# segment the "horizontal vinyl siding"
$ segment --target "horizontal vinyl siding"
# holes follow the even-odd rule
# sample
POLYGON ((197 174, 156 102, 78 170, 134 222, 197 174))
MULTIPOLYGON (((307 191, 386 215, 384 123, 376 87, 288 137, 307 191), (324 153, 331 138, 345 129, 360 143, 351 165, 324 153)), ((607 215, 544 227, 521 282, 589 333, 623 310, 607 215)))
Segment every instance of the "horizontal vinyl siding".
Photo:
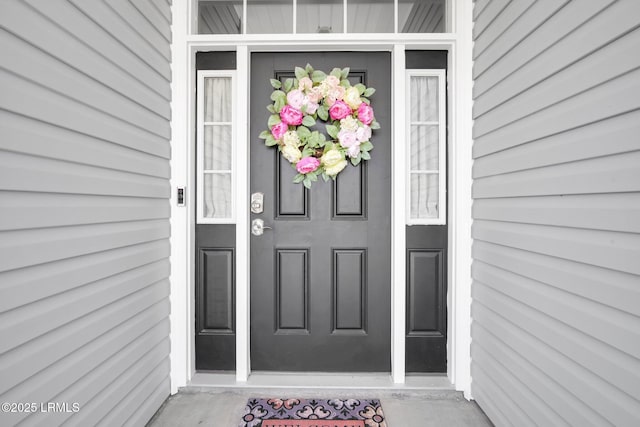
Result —
POLYGON ((635 426, 640 424, 640 176, 640 3, 633 0, 577 1, 523 0, 515 1, 476 1, 474 15, 474 117, 473 218, 472 393, 496 426, 635 426))
POLYGON ((169 394, 169 238, 170 70, 171 14, 169 1, 141 0, 86 1, 82 0, 7 0, 0 3, 0 51, 5 59, 0 65, 0 335, 0 402, 78 403, 80 412, 0 414, 0 425, 34 426, 145 425, 169 394))

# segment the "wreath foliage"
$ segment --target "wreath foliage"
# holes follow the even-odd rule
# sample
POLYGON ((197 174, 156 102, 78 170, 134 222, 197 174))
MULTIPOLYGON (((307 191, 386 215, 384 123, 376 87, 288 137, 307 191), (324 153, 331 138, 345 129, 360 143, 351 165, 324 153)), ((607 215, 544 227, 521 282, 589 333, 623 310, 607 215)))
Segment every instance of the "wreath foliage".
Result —
POLYGON ((381 127, 375 119, 369 98, 375 93, 375 89, 359 83, 352 86, 348 79, 350 68, 335 68, 328 74, 307 64, 305 68, 295 67, 295 78, 287 78, 283 82, 272 78, 270 82, 274 89, 270 98, 273 103, 266 107, 271 114, 267 123, 268 128, 259 135, 266 145, 276 147, 298 172, 293 181, 309 188, 321 176, 326 182, 330 178, 334 179, 347 165, 349 160, 355 167, 364 160, 370 160, 373 146, 370 140, 373 130, 381 127), (324 122, 324 132, 318 130, 318 122, 324 122))

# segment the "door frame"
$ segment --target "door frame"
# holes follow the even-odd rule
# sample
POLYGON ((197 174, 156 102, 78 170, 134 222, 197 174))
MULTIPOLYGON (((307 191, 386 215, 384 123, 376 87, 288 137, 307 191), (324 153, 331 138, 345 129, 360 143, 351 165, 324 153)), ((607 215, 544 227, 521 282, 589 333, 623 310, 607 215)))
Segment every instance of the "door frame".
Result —
MULTIPOLYGON (((416 34, 363 35, 353 34, 334 34, 318 42, 317 35, 297 35, 293 43, 290 36, 277 35, 268 40, 253 36, 218 36, 188 35, 189 9, 173 5, 174 26, 172 102, 172 119, 171 280, 171 393, 189 384, 195 374, 194 314, 195 310, 195 88, 195 55, 197 51, 235 50, 237 55, 237 99, 249 101, 248 85, 250 54, 255 51, 324 51, 328 50, 385 51, 392 52, 392 105, 394 153, 392 160, 392 284, 392 328, 392 364, 391 379, 394 384, 405 384, 405 337, 406 265, 404 148, 405 134, 404 112, 405 76, 405 50, 445 50, 449 51, 447 84, 448 108, 448 218, 449 228, 447 313, 448 327, 447 358, 447 376, 453 387, 471 398, 470 346, 471 312, 471 175, 472 77, 471 6, 464 0, 454 0, 452 9, 453 33, 420 35, 416 34), (177 206, 177 187, 186 187, 186 206, 177 206)), ((237 163, 236 198, 236 342, 237 364, 235 377, 236 383, 244 383, 250 378, 249 323, 249 233, 248 103, 238 102, 235 108, 238 142, 237 158, 247 160, 237 163)))

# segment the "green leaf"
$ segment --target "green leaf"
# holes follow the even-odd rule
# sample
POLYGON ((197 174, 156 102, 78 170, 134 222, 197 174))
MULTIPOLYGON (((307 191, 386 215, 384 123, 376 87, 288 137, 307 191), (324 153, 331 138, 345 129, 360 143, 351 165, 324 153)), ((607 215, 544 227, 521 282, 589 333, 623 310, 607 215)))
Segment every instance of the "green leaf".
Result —
POLYGON ((266 108, 270 113, 275 114, 276 112, 275 108, 273 104, 269 104, 266 108))
POLYGON ((362 159, 365 160, 370 160, 371 158, 371 156, 369 152, 362 152, 361 155, 362 159))
POLYGON ((313 118, 313 117, 307 115, 307 116, 304 117, 303 120, 302 124, 305 126, 310 127, 314 126, 316 123, 316 122, 313 118))
POLYGON ((375 93, 376 91, 376 89, 374 88, 368 88, 364 91, 363 95, 366 97, 369 97, 375 93))
POLYGON ((275 102, 274 105, 274 109, 275 109, 278 114, 286 104, 286 98, 279 97, 275 102))
POLYGON ((285 92, 289 92, 292 88, 294 83, 292 78, 287 78, 285 81, 284 86, 284 90, 285 92))
POLYGON ((354 158, 351 158, 351 163, 355 166, 356 166, 361 163, 362 158, 361 154, 358 154, 358 156, 354 158))
POLYGON ((346 67, 341 70, 341 79, 347 79, 348 75, 350 71, 350 68, 348 67, 346 67))
POLYGON ((308 77, 308 74, 306 70, 300 67, 295 67, 295 74, 296 78, 300 80, 301 79, 305 77, 308 77))
POLYGON ((337 126, 327 124, 326 126, 326 130, 329 135, 333 138, 337 138, 339 130, 338 130, 337 126))
POLYGON ((269 98, 273 101, 275 101, 279 99, 285 99, 286 101, 286 95, 283 91, 279 90, 274 90, 269 98))
POLYGON ((329 151, 334 148, 334 146, 333 142, 329 141, 325 144, 324 150, 324 154, 325 153, 329 151))
POLYGON ((276 89, 280 89, 282 85, 282 84, 279 80, 275 79, 270 79, 270 82, 272 86, 276 89))
POLYGON ((360 83, 359 83, 355 85, 355 87, 358 91, 360 95, 363 95, 367 87, 360 83))
POLYGON ((319 133, 316 131, 315 131, 311 133, 311 134, 307 139, 307 143, 310 147, 314 148, 318 146, 319 138, 319 133))
POLYGON ((311 189, 311 180, 307 177, 305 177, 304 181, 303 179, 303 184, 307 189, 311 189))
POLYGON ((266 131, 262 131, 259 136, 260 139, 267 139, 271 134, 270 132, 265 130, 266 131))
POLYGON ((299 183, 301 182, 305 179, 305 175, 299 173, 294 177, 293 182, 294 183, 299 183))
POLYGON ((323 104, 319 106, 316 112, 318 117, 322 120, 324 121, 328 120, 329 115, 328 114, 328 107, 325 105, 323 104))
POLYGON ((302 151, 302 157, 308 157, 312 155, 314 151, 308 144, 302 151))
POLYGON ((312 66, 308 63, 307 63, 305 67, 305 69, 308 74, 312 74, 314 70, 312 66))
POLYGON ((370 125, 371 129, 380 129, 380 124, 376 121, 374 120, 370 125))
POLYGON ((340 86, 344 87, 346 89, 352 86, 351 85, 350 80, 344 79, 340 81, 340 86))
POLYGON ((270 116, 268 120, 268 127, 270 128, 275 125, 281 122, 280 116, 276 114, 274 114, 270 116))
POLYGON ((303 126, 298 126, 297 130, 298 136, 299 136, 301 140, 308 139, 311 134, 311 132, 307 127, 303 126))
POLYGON ((326 182, 329 180, 329 176, 327 175, 325 171, 322 172, 322 177, 325 183, 326 182))
POLYGON ((268 120, 268 128, 270 129, 275 125, 281 122, 280 116, 277 114, 273 114, 272 116, 271 114, 268 120))
POLYGON ((329 75, 331 75, 339 79, 341 79, 341 73, 342 75, 341 69, 337 68, 333 68, 329 75))
POLYGON ((318 70, 316 70, 312 73, 312 77, 311 77, 313 82, 320 82, 326 78, 326 73, 323 72, 318 70))
POLYGON ((363 142, 360 146, 361 151, 366 152, 371 151, 373 148, 373 144, 369 141, 363 142))
POLYGON ((274 137, 270 135, 266 138, 265 145, 266 145, 270 147, 276 145, 277 145, 277 141, 273 138, 274 137))

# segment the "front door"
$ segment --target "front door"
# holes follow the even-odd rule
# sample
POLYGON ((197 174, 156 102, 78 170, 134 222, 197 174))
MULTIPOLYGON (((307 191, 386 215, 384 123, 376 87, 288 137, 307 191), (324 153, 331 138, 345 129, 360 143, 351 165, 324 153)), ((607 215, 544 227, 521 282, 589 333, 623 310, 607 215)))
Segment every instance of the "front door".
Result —
MULTIPOLYGON (((251 220, 262 219, 266 227, 262 235, 251 235, 251 370, 343 372, 390 372, 391 229, 391 57, 389 52, 315 52, 311 53, 254 53, 251 58, 250 193, 263 193, 263 213, 251 214, 251 220), (333 69, 349 67, 351 84, 362 83, 377 90, 371 101, 381 128, 373 132, 371 159, 355 167, 350 165, 339 174, 336 181, 317 181, 310 190, 291 181, 296 173, 274 147, 266 147, 258 135, 266 128, 269 114, 265 107, 270 103, 271 78, 282 80, 294 76, 295 66, 304 67, 307 63, 327 73, 333 69)), ((324 125, 319 121, 316 129, 324 132, 324 125)))

